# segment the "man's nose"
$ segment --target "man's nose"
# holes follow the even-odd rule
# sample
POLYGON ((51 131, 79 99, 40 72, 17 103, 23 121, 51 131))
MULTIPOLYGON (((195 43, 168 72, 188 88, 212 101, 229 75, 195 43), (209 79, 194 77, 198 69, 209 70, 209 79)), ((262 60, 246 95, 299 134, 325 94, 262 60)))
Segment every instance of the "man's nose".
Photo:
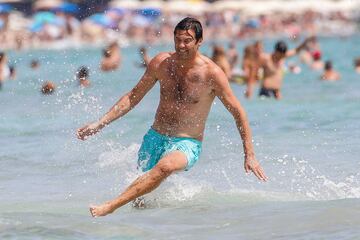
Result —
POLYGON ((186 45, 182 42, 180 42, 178 46, 180 47, 178 48, 184 48, 185 46, 186 45))

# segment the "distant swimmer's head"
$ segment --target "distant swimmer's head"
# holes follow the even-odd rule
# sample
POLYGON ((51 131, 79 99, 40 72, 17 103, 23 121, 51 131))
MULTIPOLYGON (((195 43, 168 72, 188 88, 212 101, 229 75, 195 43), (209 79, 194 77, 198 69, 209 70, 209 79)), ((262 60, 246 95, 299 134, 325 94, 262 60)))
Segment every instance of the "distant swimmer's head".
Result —
POLYGON ((42 86, 41 91, 44 95, 48 95, 52 94, 55 90, 56 87, 54 83, 50 81, 46 81, 42 86))
POLYGON ((145 55, 147 52, 146 48, 143 46, 141 47, 140 47, 139 51, 141 55, 145 55))
POLYGON ((314 61, 320 61, 322 56, 321 52, 319 50, 315 50, 317 51, 312 52, 312 56, 314 61))
POLYGON ((12 64, 10 67, 9 65, 10 76, 13 80, 14 79, 16 75, 16 70, 14 66, 12 64))
POLYGON ((188 17, 185 18, 177 24, 174 30, 174 35, 175 49, 178 57, 182 59, 187 59, 195 56, 202 42, 203 36, 203 32, 201 23, 197 19, 188 17))
POLYGON ((89 67, 85 66, 83 66, 79 68, 77 72, 77 77, 79 80, 86 79, 89 77, 89 67))
POLYGON ((30 66, 32 69, 37 69, 40 65, 39 61, 34 59, 34 60, 31 61, 30 66))
POLYGON ((360 56, 358 59, 357 57, 354 61, 354 64, 355 68, 360 68, 360 56))
POLYGON ((286 53, 288 48, 286 43, 283 41, 278 41, 275 45, 275 49, 274 47, 275 53, 280 53, 278 54, 285 55, 286 53))
POLYGON ((333 69, 333 66, 332 61, 326 61, 324 67, 325 70, 328 71, 333 69))
POLYGON ((213 58, 220 56, 224 56, 226 55, 225 50, 222 46, 216 45, 214 45, 213 48, 213 58))
POLYGON ((255 53, 259 55, 263 52, 263 45, 262 41, 258 40, 256 41, 255 41, 254 45, 255 53))
POLYGON ((106 49, 103 49, 103 55, 106 59, 107 58, 111 57, 111 49, 110 51, 107 47, 106 49))

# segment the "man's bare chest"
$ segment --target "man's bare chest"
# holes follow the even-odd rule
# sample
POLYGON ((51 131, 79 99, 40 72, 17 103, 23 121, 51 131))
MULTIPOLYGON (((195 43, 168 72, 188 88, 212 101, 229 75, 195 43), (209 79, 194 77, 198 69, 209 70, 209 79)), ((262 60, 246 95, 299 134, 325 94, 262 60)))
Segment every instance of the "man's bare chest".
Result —
POLYGON ((161 93, 161 97, 169 101, 174 101, 177 103, 183 103, 194 104, 199 103, 204 96, 208 93, 207 89, 209 88, 208 84, 203 76, 199 74, 193 72, 179 73, 172 71, 167 71, 164 75, 160 82, 161 93))

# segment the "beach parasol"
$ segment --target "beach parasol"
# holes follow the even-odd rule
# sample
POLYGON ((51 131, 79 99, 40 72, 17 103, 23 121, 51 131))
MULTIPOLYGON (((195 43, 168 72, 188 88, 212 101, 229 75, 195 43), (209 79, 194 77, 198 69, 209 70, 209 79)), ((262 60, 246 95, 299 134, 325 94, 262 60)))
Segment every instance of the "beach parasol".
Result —
POLYGON ((116 27, 116 23, 109 17, 104 14, 97 13, 87 18, 90 20, 90 21, 96 24, 106 28, 112 28, 116 27))
POLYGON ((4 13, 8 13, 12 10, 12 6, 8 4, 2 3, 0 3, 0 14, 4 13))
POLYGON ((56 9, 59 11, 65 13, 71 14, 75 14, 79 12, 79 7, 78 5, 73 3, 66 2, 62 4, 61 4, 59 8, 56 9))

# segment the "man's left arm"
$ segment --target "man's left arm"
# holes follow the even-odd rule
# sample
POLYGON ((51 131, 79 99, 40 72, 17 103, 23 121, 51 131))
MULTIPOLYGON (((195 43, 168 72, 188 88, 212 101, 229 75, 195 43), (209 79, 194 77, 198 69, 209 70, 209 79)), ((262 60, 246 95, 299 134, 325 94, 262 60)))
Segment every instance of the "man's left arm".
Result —
POLYGON ((286 56, 287 58, 299 54, 299 52, 305 48, 309 42, 314 41, 315 37, 308 37, 310 38, 306 38, 299 46, 294 49, 289 50, 286 52, 286 56))
POLYGON ((260 180, 266 181, 267 177, 266 177, 264 172, 258 161, 256 160, 254 152, 252 143, 252 139, 250 127, 247 119, 245 111, 231 89, 228 81, 223 71, 219 68, 215 66, 211 79, 213 79, 213 88, 217 97, 219 98, 227 109, 233 116, 242 139, 245 157, 244 166, 246 172, 252 171, 256 176, 260 180))

